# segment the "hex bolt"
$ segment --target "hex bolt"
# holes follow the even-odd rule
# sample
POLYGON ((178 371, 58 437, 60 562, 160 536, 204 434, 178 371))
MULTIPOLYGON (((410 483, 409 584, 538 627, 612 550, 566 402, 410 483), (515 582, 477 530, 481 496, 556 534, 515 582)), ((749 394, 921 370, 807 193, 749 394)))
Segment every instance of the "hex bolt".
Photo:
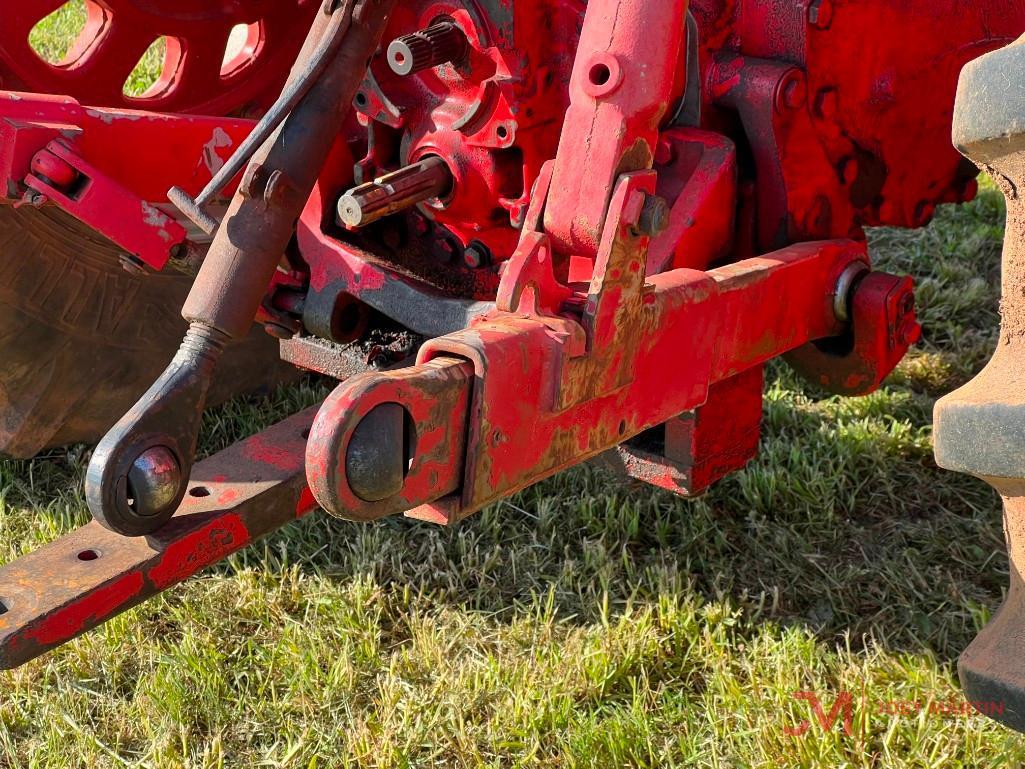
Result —
POLYGON ((832 21, 833 11, 832 0, 813 0, 808 9, 808 20, 811 25, 818 29, 828 29, 832 21))
POLYGON ((669 227, 671 210, 665 199, 656 195, 647 195, 636 226, 638 234, 654 238, 662 234, 669 227))
POLYGON ((340 224, 351 229, 364 227, 387 216, 414 206, 422 202, 447 195, 453 187, 453 176, 444 160, 437 156, 431 155, 401 169, 349 190, 340 198, 337 208, 337 217, 340 224))
POLYGON ((489 266, 492 260, 491 250, 485 244, 480 241, 472 241, 467 247, 464 253, 463 259, 466 266, 471 269, 479 269, 489 266))
POLYGON ((398 38, 388 46, 387 59, 392 71, 401 76, 406 76, 447 63, 457 63, 465 58, 469 47, 465 33, 452 21, 442 21, 418 32, 398 38))

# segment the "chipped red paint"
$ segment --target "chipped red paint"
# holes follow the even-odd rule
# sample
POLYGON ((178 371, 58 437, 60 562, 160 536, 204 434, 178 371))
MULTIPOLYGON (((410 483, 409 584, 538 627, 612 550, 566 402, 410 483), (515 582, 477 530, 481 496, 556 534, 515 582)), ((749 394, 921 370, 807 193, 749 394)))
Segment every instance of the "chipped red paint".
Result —
POLYGON ((88 630, 157 593, 168 588, 310 511, 312 496, 306 484, 304 464, 305 432, 310 428, 317 409, 310 409, 197 464, 193 473, 193 492, 202 489, 200 494, 190 494, 171 522, 157 533, 145 538, 123 538, 93 522, 40 549, 0 568, 0 599, 7 611, 0 615, 0 669, 16 666, 88 630), (277 446, 293 460, 288 464, 279 453, 269 463, 256 460, 249 442, 277 446), (221 498, 232 498, 232 503, 221 505, 221 498))
POLYGON ((157 270, 162 269, 187 239, 186 229, 161 209, 170 186, 179 185, 195 194, 210 180, 213 172, 252 129, 252 121, 162 115, 83 107, 70 99, 32 95, 28 97, 0 91, 0 198, 18 199, 31 190, 110 238, 130 254, 157 270), (62 164, 64 184, 40 171, 53 168, 55 162, 62 164), (160 146, 159 155, 130 149, 160 146), (195 159, 193 167, 178 165, 179 158, 195 159), (166 157, 175 157, 176 163, 166 163, 166 157))
POLYGON ((718 480, 741 469, 757 454, 761 430, 764 377, 762 367, 755 367, 739 375, 713 385, 705 404, 692 411, 680 415, 601 456, 600 461, 607 467, 626 476, 649 483, 681 496, 692 497, 703 493, 718 480))
MULTIPOLYGON (((577 320, 538 309, 561 304, 537 292, 552 288, 560 298, 574 294, 554 278, 550 244, 541 233, 524 233, 521 250, 504 275, 498 310, 459 332, 426 343, 417 367, 387 374, 367 374, 340 386, 317 419, 307 455, 311 487, 326 510, 347 517, 368 518, 403 511, 419 501, 427 505, 412 516, 452 522, 543 478, 599 454, 632 437, 707 404, 714 385, 734 379, 757 390, 754 414, 760 401, 761 364, 812 341, 838 335, 844 328, 834 313, 833 293, 841 275, 855 264, 869 270, 864 244, 846 240, 803 244, 706 272, 681 268, 646 278, 648 238, 635 232, 643 198, 656 189, 653 172, 624 174, 613 196, 589 292, 571 304, 584 308, 577 320), (448 448, 468 430, 460 496, 455 502, 448 482, 425 489, 414 471, 398 495, 370 506, 357 500, 345 484, 346 444, 364 414, 383 401, 401 404, 430 436, 442 429, 448 448), (469 413, 462 410, 465 381, 437 379, 437 365, 451 368, 460 359, 472 363, 475 379, 469 413), (438 388, 446 386, 458 405, 445 422, 427 406, 444 401, 438 388)), ((753 429, 740 431, 732 441, 743 448, 728 450, 699 439, 692 447, 706 455, 695 459, 699 487, 748 461, 757 442, 757 418, 753 429)), ((893 364, 906 352, 908 340, 891 340, 893 364)), ((707 413, 723 418, 729 411, 716 401, 707 413)), ((868 292, 866 301, 879 314, 878 293, 868 292)), ((714 416, 699 436, 716 429, 714 416)), ((905 306, 906 317, 913 323, 913 306, 905 306)))
POLYGON ((147 577, 157 591, 161 591, 188 578, 207 566, 220 560, 250 543, 250 536, 244 523, 238 515, 231 514, 222 516, 207 526, 191 533, 167 546, 157 564, 147 570, 147 577))
POLYGON ((61 644, 96 626, 117 612, 121 607, 134 601, 141 593, 144 587, 144 575, 140 572, 136 571, 127 573, 115 581, 98 589, 92 596, 88 603, 70 603, 47 617, 21 641, 26 644, 50 647, 61 644))
POLYGON ((461 482, 460 460, 465 450, 465 421, 473 374, 472 365, 458 359, 440 358, 421 367, 359 375, 340 386, 325 402, 313 426, 306 454, 306 467, 311 490, 322 507, 333 514, 355 520, 371 520, 406 510, 455 492, 461 482), (352 434, 370 412, 381 404, 398 403, 404 406, 415 429, 414 452, 410 458, 406 481, 398 499, 387 499, 383 503, 364 501, 351 489, 347 480, 346 463, 352 434))
POLYGON ((683 90, 687 78, 681 75, 686 62, 679 54, 685 47, 686 2, 652 2, 648 0, 589 0, 569 88, 571 101, 565 117, 543 224, 559 254, 593 257, 597 253, 610 197, 620 174, 652 168, 655 158, 659 129, 683 90))
POLYGON ((246 441, 244 448, 244 458, 252 462, 271 466, 279 469, 288 470, 294 467, 295 457, 289 447, 282 446, 257 435, 246 441))

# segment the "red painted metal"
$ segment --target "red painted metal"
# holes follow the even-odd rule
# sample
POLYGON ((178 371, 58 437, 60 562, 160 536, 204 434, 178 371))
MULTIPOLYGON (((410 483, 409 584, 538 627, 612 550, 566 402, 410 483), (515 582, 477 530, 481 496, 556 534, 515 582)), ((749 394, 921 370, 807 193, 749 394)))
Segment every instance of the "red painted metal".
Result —
POLYGON ((962 202, 974 197, 976 170, 951 147, 950 130, 958 74, 965 63, 1018 37, 1025 28, 1025 1, 1013 0, 964 4, 953 0, 824 0, 820 3, 785 0, 692 0, 690 5, 699 25, 703 77, 704 125, 730 133, 739 116, 757 171, 760 249, 773 248, 795 240, 850 236, 866 225, 917 227, 928 223, 939 203, 962 202), (792 91, 783 76, 797 79, 792 91), (823 2, 831 11, 820 13, 823 2))
MULTIPOLYGON (((837 336, 843 328, 834 311, 833 292, 841 276, 853 263, 867 263, 863 245, 848 240, 806 244, 706 272, 680 269, 646 278, 646 252, 650 239, 636 231, 645 198, 655 191, 655 175, 648 172, 623 175, 613 198, 589 293, 577 298, 553 276, 552 249, 544 237, 524 236, 522 260, 514 257, 504 277, 497 311, 473 323, 467 330, 428 342, 419 355, 420 366, 402 373, 408 389, 387 396, 413 414, 418 436, 422 408, 433 414, 424 428, 435 434, 438 417, 428 405, 438 399, 426 369, 436 358, 471 361, 476 378, 469 414, 446 426, 446 446, 469 430, 460 495, 451 497, 449 483, 430 489, 439 502, 411 511, 412 516, 450 523, 547 476, 592 457, 708 401, 710 387, 814 340, 837 336), (578 320, 551 310, 574 305, 584 307, 578 320)), ((383 375, 365 374, 342 385, 328 402, 345 405, 320 412, 307 455, 313 491, 324 508, 349 518, 370 519, 405 510, 424 493, 405 488, 393 498, 370 505, 344 492, 344 482, 320 483, 321 468, 344 468, 345 448, 362 417, 382 399, 363 404, 363 395, 389 383, 383 375)), ((913 307, 902 320, 913 325, 913 307)), ((453 385, 453 398, 465 386, 453 385)))
MULTIPOLYGON (((295 173, 320 176, 286 249, 291 223, 275 196, 243 186, 247 218, 230 213, 217 233, 224 280, 199 283, 226 313, 259 296, 267 274, 277 265, 262 313, 291 360, 343 378, 351 369, 334 343, 350 343, 383 315, 426 338, 413 367, 359 374, 343 382, 318 412, 307 446, 268 436, 248 442, 273 452, 293 514, 303 467, 315 499, 333 514, 366 521, 397 512, 448 524, 560 470, 603 454, 631 476, 689 496, 749 462, 758 446, 764 364, 783 355, 804 375, 833 391, 860 395, 878 387, 919 336, 911 279, 872 272, 862 228, 876 224, 922 226, 938 204, 972 197, 972 175, 948 143, 955 73, 965 61, 1025 29, 1025 1, 931 2, 744 0, 479 0, 412 0, 398 4, 387 23, 386 42, 442 23, 447 31, 446 62, 399 75, 381 46, 354 96, 355 116, 343 121, 338 110, 309 111, 304 128, 317 137, 316 162, 296 162, 295 173), (337 225, 335 204, 350 187, 430 156, 440 157, 453 177, 450 191, 363 228, 337 225), (375 463, 402 473, 380 493, 352 480, 375 463), (261 271, 239 270, 239 250, 261 249, 261 271), (386 409, 377 443, 359 428, 386 409), (271 215, 281 221, 273 245, 258 234, 271 215)), ((130 216, 132 205, 145 213, 174 185, 194 195, 251 126, 244 122, 83 108, 70 99, 0 95, 0 171, 8 199, 60 205, 159 270, 189 237, 177 221, 130 216)), ((80 613, 40 641, 35 617, 14 617, 11 639, 33 633, 38 648, 51 645, 224 554, 206 533, 178 532, 155 563, 142 545, 129 546, 130 560, 101 582, 72 583, 54 596, 80 613)), ((231 545, 248 537, 221 527, 231 545)), ((230 325, 244 327, 252 313, 242 312, 230 325)), ((66 557, 56 548, 37 563, 66 557)), ((360 0, 354 19, 373 5, 360 0)))
POLYGON ((876 390, 904 356, 908 348, 920 339, 921 329, 915 318, 913 284, 911 278, 875 273, 868 274, 856 285, 851 308, 850 328, 848 334, 838 339, 812 343, 790 353, 786 359, 797 372, 830 392, 850 396, 866 395, 876 390))
POLYGON ((684 49, 687 2, 660 3, 647 0, 589 0, 570 86, 570 104, 566 113, 545 216, 545 229, 559 254, 593 256, 597 253, 611 195, 620 174, 652 168, 659 132, 675 101, 681 96, 686 77, 680 75, 686 61, 679 54, 684 49))
POLYGON ((37 205, 53 203, 114 241, 128 253, 157 270, 163 269, 173 255, 187 243, 187 229, 173 218, 174 210, 166 204, 166 191, 174 184, 194 193, 203 187, 252 127, 252 121, 148 113, 85 107, 68 98, 0 92, 0 200, 27 201, 37 205), (161 147, 161 153, 151 152, 152 147, 161 147))
POLYGON ((319 3, 315 0, 235 0, 229 3, 212 3, 205 0, 86 0, 86 22, 61 62, 53 64, 43 59, 29 44, 32 27, 66 4, 68 0, 0 0, 0 81, 0 87, 66 95, 89 105, 216 115, 228 114, 272 101, 296 57, 319 3), (164 40, 164 58, 156 81, 140 96, 126 95, 125 83, 145 52, 159 37, 164 40))
POLYGON ((661 488, 683 497, 699 496, 724 477, 741 469, 757 455, 761 432, 764 372, 762 367, 757 367, 711 386, 706 404, 667 421, 662 426, 646 432, 602 455, 601 464, 617 473, 661 488))
POLYGON ((404 76, 393 73, 384 55, 376 58, 355 103, 362 124, 372 123, 375 143, 360 166, 361 181, 370 179, 378 168, 394 169, 429 155, 441 156, 456 178, 453 194, 424 207, 427 212, 465 245, 476 239, 487 244, 499 259, 507 259, 517 244, 517 230, 530 199, 530 187, 542 164, 555 156, 567 100, 567 89, 584 6, 582 0, 487 0, 471 3, 458 0, 409 0, 398 5, 385 36, 389 41, 424 28, 439 18, 450 18, 466 36, 470 50, 464 60, 404 76))

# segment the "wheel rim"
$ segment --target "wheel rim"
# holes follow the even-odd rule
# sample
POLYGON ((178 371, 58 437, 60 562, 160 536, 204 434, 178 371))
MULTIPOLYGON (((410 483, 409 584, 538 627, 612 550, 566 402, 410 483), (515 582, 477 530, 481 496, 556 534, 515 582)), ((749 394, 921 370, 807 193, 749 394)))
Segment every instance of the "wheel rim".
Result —
POLYGON ((310 0, 85 0, 86 22, 62 62, 49 64, 31 46, 28 35, 39 22, 67 4, 67 0, 0 0, 0 73, 28 91, 71 96, 83 104, 171 112, 189 112, 220 115, 254 110, 271 102, 289 72, 319 4, 310 0), (162 37, 166 43, 163 64, 154 84, 138 96, 125 95, 125 84, 149 46, 162 37))

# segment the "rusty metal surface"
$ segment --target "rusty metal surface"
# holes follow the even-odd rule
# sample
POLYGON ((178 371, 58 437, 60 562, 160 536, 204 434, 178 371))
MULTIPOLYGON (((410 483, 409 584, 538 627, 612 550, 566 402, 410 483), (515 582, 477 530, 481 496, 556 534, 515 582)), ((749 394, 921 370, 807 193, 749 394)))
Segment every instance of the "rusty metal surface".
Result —
POLYGON ((192 323, 202 323, 235 338, 242 335, 255 316, 320 171, 337 136, 338 125, 345 120, 371 54, 377 48, 395 0, 346 0, 331 14, 318 15, 294 72, 300 73, 307 59, 319 52, 320 38, 326 34, 341 37, 339 52, 280 127, 252 157, 246 177, 255 183, 237 191, 211 246, 197 280, 183 308, 183 316, 192 323), (273 188, 285 193, 272 196, 271 178, 278 180, 273 188))
MULTIPOLYGON (((449 524, 512 492, 651 431, 663 431, 659 449, 623 453, 636 476, 679 492, 694 493, 751 458, 757 444, 762 365, 788 352, 804 375, 840 393, 866 393, 879 386, 917 337, 911 279, 870 272, 864 224, 923 225, 939 202, 969 199, 974 192, 962 161, 944 145, 953 72, 973 53, 990 49, 1025 18, 1025 1, 800 4, 786 0, 460 2, 456 0, 341 0, 323 6, 289 84, 305 94, 283 125, 253 158, 183 310, 193 326, 175 363, 98 448, 88 478, 88 497, 98 519, 111 523, 110 499, 131 510, 127 482, 142 464, 162 472, 135 484, 167 502, 170 479, 190 473, 199 410, 220 348, 262 312, 290 360, 343 378, 350 372, 344 358, 311 337, 347 342, 365 332, 369 306, 435 339, 421 348, 417 365, 398 371, 363 373, 341 384, 317 414, 305 455, 307 483, 326 510, 362 521, 400 512, 449 524), (345 191, 418 162, 447 169, 417 194, 396 195, 395 212, 355 233, 336 226, 334 212, 345 191), (303 74, 332 30, 350 39, 307 93, 303 74), (417 54, 409 36, 440 22, 460 47, 417 54), (672 127, 681 102, 699 126, 672 127), (386 54, 390 48, 417 60, 408 69, 386 54), (904 128, 912 122, 929 130, 923 138, 904 128), (351 324, 339 322, 347 307, 358 309, 351 324)), ((52 120, 17 121, 16 96, 0 104, 0 129, 13 138, 0 151, 7 197, 38 203, 43 196, 103 229, 116 230, 134 200, 147 201, 127 171, 96 119, 122 128, 127 115, 101 111, 95 117, 63 99, 32 100, 52 120), (74 196, 83 178, 99 179, 94 200, 74 196)), ((45 622, 54 641, 165 583, 152 573, 183 573, 228 551, 191 530, 192 517, 178 515, 203 557, 159 540, 108 541, 114 573, 53 590, 54 599, 88 593, 72 610, 50 606, 45 622)), ((963 409, 951 400, 940 422, 952 436, 988 422, 1007 445, 986 457, 1005 462, 1025 430, 1004 418, 1013 393, 1007 385, 962 391, 963 409)), ((152 232, 120 226, 121 244, 161 268, 185 235, 173 222, 152 232)), ((943 439, 936 444, 943 461, 982 474, 1021 478, 943 439)), ((275 437, 266 451, 287 448, 287 475, 273 479, 300 494, 292 443, 275 437)), ((1025 326, 1008 304, 1004 356, 1025 326)), ((1012 357, 998 358, 991 369, 1016 385, 1012 357)), ((69 546, 53 546, 41 560, 68 565, 69 546)), ((130 535, 146 533, 152 520, 113 527, 130 535)), ((1025 272, 1009 249, 1009 279, 1025 272)), ((139 116, 150 137, 160 116, 139 116)), ((1017 170, 1003 178, 1017 196, 1017 170)), ((246 499, 244 479, 228 485, 246 499)))
POLYGON ((648 0, 589 0, 569 87, 570 98, 553 172, 552 189, 545 214, 545 228, 560 253, 593 256, 597 252, 612 192, 620 174, 649 169, 654 163, 660 125, 682 93, 686 80, 684 46, 688 1, 652 2, 648 0))
POLYGON ((462 459, 466 450, 468 410, 474 376, 473 365, 458 358, 438 358, 425 365, 357 376, 339 386, 325 401, 312 430, 306 456, 307 471, 310 487, 321 506, 329 513, 354 520, 371 521, 441 499, 457 492, 463 481, 462 459), (409 434, 406 439, 407 456, 403 457, 407 472, 400 488, 392 496, 371 500, 363 499, 355 492, 349 479, 349 467, 357 432, 365 419, 381 405, 399 405, 408 413, 409 434))
MULTIPOLYGON (((59 210, 0 207, 0 454, 24 459, 51 447, 98 440, 142 394, 173 354, 186 327, 178 311, 191 283, 187 277, 173 273, 144 275, 128 274, 119 264, 120 249, 59 210)), ((209 396, 212 405, 241 393, 270 388, 294 378, 298 372, 278 360, 275 342, 255 326, 248 336, 228 350, 209 396)))
POLYGON ((196 465, 186 498, 172 520, 163 529, 145 538, 123 538, 93 522, 40 549, 0 568, 0 600, 5 610, 0 616, 0 668, 13 668, 99 625, 114 616, 167 589, 316 508, 307 488, 304 469, 305 437, 317 410, 311 408, 196 465))

